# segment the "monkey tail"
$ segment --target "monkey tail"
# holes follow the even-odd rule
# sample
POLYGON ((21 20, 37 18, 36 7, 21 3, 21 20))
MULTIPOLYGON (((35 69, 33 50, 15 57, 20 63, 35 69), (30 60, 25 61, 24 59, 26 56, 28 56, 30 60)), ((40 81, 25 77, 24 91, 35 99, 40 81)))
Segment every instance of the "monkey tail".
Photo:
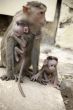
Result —
POLYGON ((20 81, 20 77, 18 80, 18 87, 20 92, 23 97, 25 97, 25 95, 21 86, 20 81))
POLYGON ((24 66, 24 62, 23 60, 21 67, 18 80, 18 87, 20 92, 23 97, 25 97, 25 95, 21 86, 21 82, 20 84, 21 80, 22 71, 24 66))
POLYGON ((25 97, 25 95, 21 86, 20 79, 21 79, 21 75, 19 73, 18 83, 18 87, 20 92, 23 97, 25 97))

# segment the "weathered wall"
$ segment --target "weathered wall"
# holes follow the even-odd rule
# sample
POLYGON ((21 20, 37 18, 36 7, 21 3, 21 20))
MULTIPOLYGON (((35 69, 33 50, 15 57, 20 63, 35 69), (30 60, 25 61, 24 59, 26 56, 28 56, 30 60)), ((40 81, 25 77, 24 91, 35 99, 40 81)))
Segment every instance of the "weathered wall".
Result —
MULTIPOLYGON (((60 18, 60 22, 59 20, 60 24, 58 28, 56 37, 55 41, 57 41, 54 43, 60 47, 73 49, 73 0, 63 0, 62 3, 61 11, 60 18)), ((55 34, 54 36, 57 21, 55 19, 54 22, 48 22, 44 30, 45 30, 43 33, 44 38, 43 39, 43 43, 45 40, 46 43, 53 44, 55 36, 55 34)))
POLYGON ((58 29, 56 40, 56 45, 59 45, 61 47, 73 49, 73 0, 64 0, 62 6, 61 14, 60 21, 60 25, 58 29))
MULTIPOLYGON (((13 1, 9 0, 0 0, 0 14, 12 15, 12 16, 19 10, 20 10, 23 5, 26 4, 27 1, 36 1, 36 0, 12 0, 13 1)), ((40 1, 46 5, 47 6, 46 19, 49 21, 53 21, 54 19, 55 10, 56 6, 56 1, 58 0, 37 0, 38 1, 40 1)))

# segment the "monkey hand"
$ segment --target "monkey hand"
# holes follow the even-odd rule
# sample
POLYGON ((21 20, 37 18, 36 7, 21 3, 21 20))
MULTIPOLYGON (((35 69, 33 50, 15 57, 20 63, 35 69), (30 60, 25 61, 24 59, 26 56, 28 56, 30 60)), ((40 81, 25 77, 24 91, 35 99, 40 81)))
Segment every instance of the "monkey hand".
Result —
POLYGON ((12 75, 4 75, 0 77, 2 81, 3 80, 7 80, 6 81, 10 80, 14 80, 16 78, 12 75))
POLYGON ((35 74, 37 75, 33 75, 31 78, 31 81, 37 81, 38 77, 38 74, 35 74))

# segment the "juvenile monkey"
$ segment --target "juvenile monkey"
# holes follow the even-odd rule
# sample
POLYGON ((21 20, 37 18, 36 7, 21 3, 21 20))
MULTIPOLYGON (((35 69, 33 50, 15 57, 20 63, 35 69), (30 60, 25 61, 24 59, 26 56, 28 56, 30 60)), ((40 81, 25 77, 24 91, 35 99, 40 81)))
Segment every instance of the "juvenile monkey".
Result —
MULTIPOLYGON (((15 50, 17 54, 20 54, 21 55, 20 60, 21 60, 21 67, 20 68, 19 76, 14 77, 16 78, 16 82, 18 80, 18 87, 19 87, 19 89, 23 97, 25 97, 25 95, 23 91, 20 82, 23 82, 22 76, 23 77, 23 74, 26 75, 27 72, 28 72, 29 67, 31 65, 31 52, 32 52, 32 48, 33 48, 33 41, 34 41, 34 36, 33 35, 29 36, 31 34, 23 36, 24 37, 24 41, 26 41, 27 44, 25 48, 24 45, 19 44, 20 45, 21 49, 20 49, 17 47, 17 48, 19 51, 17 51, 15 50), (21 53, 22 50, 22 53, 21 53)), ((18 40, 21 40, 18 37, 15 38, 16 41, 19 43, 18 40)), ((16 48, 16 47, 15 47, 16 48)), ((17 57, 17 56, 16 56, 17 57)))
POLYGON ((29 28, 30 23, 28 21, 22 20, 24 21, 18 21, 16 24, 15 28, 14 29, 14 33, 12 37, 16 40, 17 44, 14 48, 16 49, 14 49, 15 53, 15 58, 17 62, 19 62, 19 58, 20 56, 21 64, 20 70, 19 73, 19 77, 16 73, 15 76, 15 80, 17 81, 18 79, 18 86, 21 93, 24 98, 25 96, 25 95, 22 89, 20 82, 23 82, 23 79, 22 78, 24 73, 25 76, 27 71, 28 73, 28 69, 31 63, 31 54, 33 46, 34 36, 31 32, 30 34, 30 26, 29 28))
POLYGON ((32 37, 32 34, 30 34, 30 26, 29 28, 30 23, 28 21, 24 20, 19 20, 21 21, 17 21, 15 26, 14 29, 14 35, 12 37, 17 41, 18 45, 16 46, 15 47, 14 51, 15 55, 15 59, 18 63, 19 59, 19 57, 23 55, 22 54, 25 52, 23 51, 27 49, 26 48, 28 42, 25 38, 29 39, 28 38, 28 37, 32 37))
POLYGON ((43 66, 42 67, 38 73, 32 77, 33 82, 34 81, 37 81, 42 84, 45 84, 50 83, 54 85, 56 87, 58 87, 58 82, 57 69, 58 59, 57 58, 53 56, 51 56, 47 57, 47 58, 44 62, 43 66))
MULTIPOLYGON (((46 6, 43 4, 39 2, 33 1, 29 2, 28 2, 26 6, 23 6, 23 9, 21 11, 17 12, 12 21, 10 25, 5 33, 4 37, 1 43, 1 61, 0 66, 6 66, 7 70, 7 74, 2 76, 1 78, 2 80, 6 80, 6 81, 16 78, 14 77, 15 71, 17 74, 20 70, 20 67, 22 66, 20 66, 22 61, 21 60, 18 62, 15 61, 14 56, 14 47, 16 46, 16 42, 14 38, 13 40, 12 34, 13 35, 15 24, 16 26, 16 22, 21 20, 25 20, 25 18, 31 23, 33 24, 30 27, 30 31, 34 36, 35 37, 34 42, 32 54, 32 58, 33 69, 33 73, 36 73, 38 68, 38 62, 39 56, 40 44, 41 36, 40 38, 41 34, 41 29, 43 25, 46 21, 45 18, 46 6)), ((31 50, 32 46, 31 45, 29 50, 31 50)), ((31 57, 31 56, 29 53, 30 57, 31 57)))

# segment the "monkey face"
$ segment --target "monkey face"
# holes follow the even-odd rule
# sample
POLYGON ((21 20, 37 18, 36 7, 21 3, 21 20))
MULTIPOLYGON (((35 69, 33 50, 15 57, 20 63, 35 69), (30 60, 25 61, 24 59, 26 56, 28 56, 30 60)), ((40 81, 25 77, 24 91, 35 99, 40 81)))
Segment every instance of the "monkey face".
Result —
POLYGON ((27 22, 22 20, 23 21, 17 21, 15 27, 14 26, 14 31, 17 36, 20 36, 24 34, 28 34, 29 32, 29 26, 27 22))
POLYGON ((31 11, 33 11, 33 15, 32 18, 34 22, 42 26, 46 23, 45 15, 45 11, 44 10, 35 8, 35 9, 31 11))
POLYGON ((50 72, 52 73, 56 71, 57 63, 58 62, 54 59, 48 61, 48 66, 49 72, 50 72))
POLYGON ((32 7, 28 6, 23 6, 23 12, 26 13, 27 17, 28 16, 27 20, 28 18, 30 22, 39 26, 42 26, 46 23, 45 14, 46 9, 45 9, 41 4, 42 8, 33 6, 32 7))
POLYGON ((46 22, 45 15, 45 11, 40 9, 35 8, 35 9, 32 10, 33 13, 32 18, 35 23, 37 23, 37 25, 43 26, 46 22))

